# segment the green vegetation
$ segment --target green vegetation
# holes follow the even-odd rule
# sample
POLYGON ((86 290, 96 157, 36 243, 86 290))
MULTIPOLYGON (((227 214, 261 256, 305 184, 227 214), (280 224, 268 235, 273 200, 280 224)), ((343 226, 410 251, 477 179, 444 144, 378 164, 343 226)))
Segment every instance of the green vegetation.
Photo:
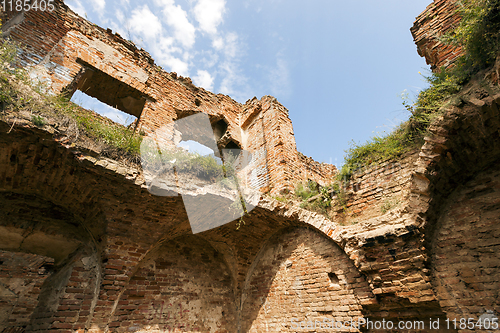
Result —
POLYGON ((410 118, 389 134, 384 136, 376 136, 364 144, 353 143, 346 153, 344 164, 338 175, 338 181, 348 181, 352 173, 361 167, 366 166, 378 161, 396 158, 407 152, 420 146, 431 122, 443 112, 443 108, 453 95, 459 92, 464 85, 478 72, 493 65, 500 49, 500 0, 458 0, 458 11, 462 18, 458 26, 449 33, 442 37, 442 41, 449 44, 461 46, 465 54, 457 60, 453 67, 447 70, 443 69, 425 78, 429 84, 429 88, 421 91, 414 102, 409 101, 407 95, 403 96, 403 105, 410 113, 410 118))
POLYGON ((27 111, 31 115, 29 119, 35 126, 40 127, 50 124, 60 128, 67 128, 67 136, 72 138, 72 142, 86 138, 103 145, 102 153, 111 157, 123 158, 136 163, 139 161, 140 147, 142 135, 138 134, 132 129, 116 123, 89 110, 84 109, 73 103, 63 95, 55 96, 45 93, 49 90, 41 82, 30 82, 26 73, 23 69, 14 69, 17 52, 16 45, 6 39, 0 39, 0 108, 2 115, 13 114, 21 115, 23 111, 27 111))
POLYGON ((205 155, 203 156, 198 153, 192 153, 181 148, 176 148, 168 149, 162 148, 160 151, 155 142, 148 140, 146 144, 141 147, 143 159, 144 169, 160 171, 166 165, 172 166, 177 173, 188 173, 203 179, 214 181, 220 181, 219 184, 223 187, 234 190, 236 185, 236 171, 233 166, 233 161, 231 156, 226 156, 227 161, 222 165, 213 155, 205 155))
POLYGON ((319 194, 319 186, 316 182, 312 181, 310 181, 306 184, 300 183, 296 186, 295 191, 295 195, 303 200, 307 200, 319 194))
POLYGON ((46 123, 45 119, 43 117, 36 115, 35 115, 31 117, 31 120, 34 125, 38 127, 43 127, 46 123))
POLYGON ((400 203, 398 199, 394 199, 392 200, 388 199, 384 201, 381 207, 381 212, 384 214, 388 211, 399 205, 399 203, 400 203))
POLYGON ((135 132, 132 128, 121 125, 101 116, 93 111, 84 109, 72 102, 64 95, 55 96, 47 95, 42 95, 51 107, 39 108, 37 111, 41 114, 47 114, 57 119, 63 117, 69 118, 77 125, 75 130, 78 132, 75 136, 79 136, 79 132, 81 132, 90 138, 108 146, 107 152, 112 154, 110 157, 120 155, 137 163, 139 161, 140 147, 143 137, 142 135, 135 132))
POLYGON ((464 81, 468 79, 478 71, 493 65, 498 55, 500 48, 500 0, 460 0, 457 2, 458 8, 458 12, 462 19, 456 28, 441 38, 442 41, 448 44, 464 47, 465 55, 457 62, 457 70, 454 74, 464 81))
MULTIPOLYGON (((345 212, 347 208, 346 206, 347 202, 347 196, 344 189, 338 181, 335 182, 327 186, 321 186, 314 181, 310 181, 305 184, 301 183, 297 184, 293 195, 295 199, 300 201, 300 207, 312 211, 316 212, 329 217, 331 211, 340 208, 345 212)), ((286 201, 288 198, 275 198, 280 201, 286 201)))

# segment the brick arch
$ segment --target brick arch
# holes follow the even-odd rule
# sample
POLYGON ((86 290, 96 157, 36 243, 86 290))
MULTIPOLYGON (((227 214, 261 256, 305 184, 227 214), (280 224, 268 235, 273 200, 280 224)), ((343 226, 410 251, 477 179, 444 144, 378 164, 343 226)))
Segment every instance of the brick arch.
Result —
MULTIPOLYGON (((461 273, 456 266, 462 264, 483 267, 473 254, 483 248, 478 242, 484 235, 473 229, 463 235, 464 228, 469 228, 473 225, 488 225, 482 216, 488 203, 481 206, 484 195, 496 197, 495 181, 491 179, 497 174, 495 165, 500 161, 500 94, 494 95, 492 91, 499 90, 491 86, 486 90, 476 84, 465 88, 462 98, 465 102, 458 106, 447 105, 444 115, 430 127, 430 133, 421 149, 412 179, 410 200, 407 205, 414 210, 414 223, 425 235, 425 264, 428 269, 423 271, 432 283, 434 297, 448 317, 456 316, 463 308, 465 300, 471 304, 481 302, 481 292, 472 295, 470 286, 475 277, 485 279, 481 272, 473 274, 464 269, 465 279, 471 283, 463 280, 464 294, 469 293, 462 301, 456 301, 460 279, 461 273), (453 237, 463 237, 472 241, 468 245, 453 237), (459 257, 463 255, 463 263, 455 262, 449 256, 459 257), (490 175, 489 185, 484 184, 485 175, 490 175), (451 288, 444 287, 444 283, 454 283, 451 288), (451 265, 449 270, 444 269, 447 265, 451 265), (464 255, 468 248, 470 252, 464 255)), ((466 311, 458 317, 467 317, 466 312, 477 316, 488 309, 475 307, 466 311)), ((489 225, 494 236, 495 232, 494 226, 489 225)))
POLYGON ((500 94, 488 96, 480 100, 469 96, 469 101, 460 107, 454 106, 448 106, 444 115, 429 128, 430 135, 425 138, 425 143, 421 148, 419 158, 415 166, 415 171, 412 178, 411 193, 409 205, 417 208, 416 221, 426 228, 427 239, 431 239, 433 234, 433 225, 439 216, 441 206, 454 189, 470 180, 479 172, 486 169, 497 162, 500 157, 500 115, 499 110, 500 94))
MULTIPOLYGON (((432 124, 429 129, 429 135, 424 138, 425 142, 420 150, 419 157, 415 164, 410 187, 410 194, 407 206, 411 208, 415 225, 424 231, 427 248, 435 237, 437 221, 441 215, 441 208, 453 191, 474 178, 478 173, 492 167, 500 158, 500 115, 499 110, 500 94, 491 96, 487 96, 480 100, 473 97, 462 97, 462 99, 467 98, 468 102, 462 102, 461 106, 448 105, 442 117, 432 124)), ((481 93, 478 87, 467 87, 469 95, 481 93)))
POLYGON ((239 332, 277 331, 282 332, 294 332, 298 330, 296 322, 307 321, 341 321, 347 318, 363 318, 362 305, 368 303, 373 303, 375 299, 365 279, 342 249, 328 237, 313 229, 296 227, 282 230, 273 235, 262 248, 247 275, 242 296, 242 305, 239 332), (291 318, 296 319, 293 324, 291 318))
POLYGON ((100 242, 104 236, 105 219, 94 199, 94 184, 90 176, 79 164, 74 154, 54 141, 48 134, 36 129, 16 127, 10 130, 5 123, 0 123, 0 202, 0 225, 2 241, 0 247, 8 252, 11 257, 18 258, 29 255, 40 260, 51 256, 52 263, 39 272, 44 276, 43 283, 38 283, 35 297, 32 303, 24 309, 25 320, 9 324, 7 330, 24 329, 32 331, 41 331, 68 328, 64 317, 75 319, 70 326, 82 329, 91 316, 98 294, 97 289, 101 281, 100 242))
POLYGON ((138 265, 130 280, 122 286, 123 292, 117 302, 117 306, 108 325, 109 329, 115 332, 127 332, 131 330, 173 330, 211 332, 235 332, 236 304, 233 291, 233 280, 228 267, 224 262, 222 254, 216 250, 205 240, 201 237, 196 235, 185 235, 164 242, 148 253, 138 265))
POLYGON ((88 170, 82 167, 75 154, 55 141, 49 133, 34 128, 20 127, 9 129, 7 123, 0 123, 0 130, 0 185, 0 196, 3 203, 0 212, 3 216, 0 223, 5 238, 9 238, 12 244, 3 243, 0 247, 5 250, 26 252, 55 258, 56 264, 60 263, 79 247, 84 246, 99 247, 103 239, 107 221, 98 203, 96 181, 88 170))

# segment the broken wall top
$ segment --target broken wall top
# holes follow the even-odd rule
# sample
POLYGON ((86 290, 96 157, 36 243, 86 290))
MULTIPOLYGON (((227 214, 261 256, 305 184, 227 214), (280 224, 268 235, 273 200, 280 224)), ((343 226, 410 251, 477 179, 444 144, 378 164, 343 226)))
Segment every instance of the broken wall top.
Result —
POLYGON ((460 17, 457 11, 457 0, 434 0, 416 19, 413 26, 410 30, 417 46, 418 54, 426 59, 426 63, 431 66, 431 70, 435 71, 443 67, 449 67, 462 55, 462 51, 461 47, 444 44, 439 38, 459 25, 460 17))

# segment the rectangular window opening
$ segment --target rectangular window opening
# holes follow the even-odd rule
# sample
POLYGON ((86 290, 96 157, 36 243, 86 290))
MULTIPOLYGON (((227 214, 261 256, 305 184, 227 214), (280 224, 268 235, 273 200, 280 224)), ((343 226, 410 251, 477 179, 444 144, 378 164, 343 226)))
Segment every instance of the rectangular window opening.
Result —
POLYGON ((127 126, 137 121, 140 117, 147 101, 150 97, 128 84, 98 69, 79 58, 76 60, 82 67, 72 83, 65 88, 66 92, 71 96, 71 101, 79 105, 84 108, 95 111, 99 114, 108 118, 117 123, 127 126))
POLYGON ((72 102, 86 109, 95 111, 97 113, 117 123, 122 125, 127 126, 137 121, 137 117, 133 115, 124 112, 116 108, 110 106, 98 100, 97 98, 90 96, 79 90, 76 90, 71 99, 72 102))

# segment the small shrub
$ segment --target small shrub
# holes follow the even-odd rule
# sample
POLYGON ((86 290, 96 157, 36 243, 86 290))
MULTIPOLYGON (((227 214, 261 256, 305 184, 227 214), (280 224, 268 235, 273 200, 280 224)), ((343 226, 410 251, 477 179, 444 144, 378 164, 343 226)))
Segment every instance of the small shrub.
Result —
POLYGON ((455 66, 458 67, 457 75, 459 73, 462 79, 468 79, 473 73, 490 66, 494 63, 500 49, 500 0, 457 0, 458 9, 457 11, 461 18, 457 27, 439 39, 445 43, 457 46, 461 46, 464 50, 464 54, 455 66))
POLYGON ((32 123, 36 126, 38 127, 42 127, 45 126, 46 122, 46 120, 41 116, 37 115, 33 115, 31 118, 32 123))
POLYGON ((336 203, 344 209, 344 211, 347 210, 347 194, 342 186, 341 187, 342 183, 338 182, 336 182, 332 185, 332 189, 335 195, 336 201, 336 203))
POLYGON ((283 203, 287 203, 288 202, 287 198, 286 198, 282 196, 272 196, 272 198, 278 201, 283 203))
POLYGON ((310 198, 319 194, 319 190, 318 189, 319 187, 317 183, 313 181, 310 181, 306 184, 300 183, 296 185, 295 191, 295 195, 303 200, 306 200, 310 198))
POLYGON ((392 209, 398 205, 399 205, 399 200, 397 199, 392 200, 386 199, 381 206, 381 212, 384 214, 388 211, 392 209))

